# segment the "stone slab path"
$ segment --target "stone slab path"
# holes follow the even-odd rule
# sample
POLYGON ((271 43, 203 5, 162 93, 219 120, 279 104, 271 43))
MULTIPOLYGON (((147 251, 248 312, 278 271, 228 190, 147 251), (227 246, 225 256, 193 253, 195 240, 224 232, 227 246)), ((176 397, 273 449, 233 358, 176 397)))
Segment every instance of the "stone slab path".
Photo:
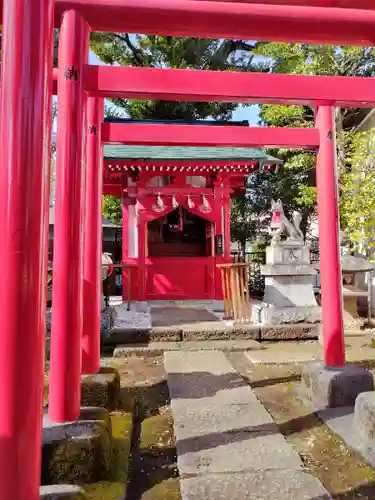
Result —
POLYGON ((331 498, 318 480, 305 472, 300 457, 278 431, 277 426, 251 389, 238 374, 222 352, 218 351, 172 351, 163 353, 174 421, 179 473, 181 477, 182 500, 256 500, 321 500, 331 498))

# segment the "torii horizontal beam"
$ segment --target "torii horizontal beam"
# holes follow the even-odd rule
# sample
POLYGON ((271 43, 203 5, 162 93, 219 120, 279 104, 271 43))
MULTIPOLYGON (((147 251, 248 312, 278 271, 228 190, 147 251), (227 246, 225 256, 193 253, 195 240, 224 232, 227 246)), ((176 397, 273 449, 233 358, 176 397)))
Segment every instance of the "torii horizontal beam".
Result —
MULTIPOLYGON (((305 0, 256 0, 249 4, 247 0, 231 1, 208 1, 174 0, 172 4, 169 0, 94 0, 55 0, 55 25, 59 28, 63 13, 69 9, 76 9, 82 13, 93 31, 107 31, 207 38, 220 38, 325 44, 356 45, 371 46, 374 42, 375 8, 372 0, 356 0, 355 8, 340 8, 353 6, 353 0, 329 0, 334 7, 326 7, 323 0, 310 0, 310 7, 305 0)), ((2 16, 2 1, 0 0, 0 19, 2 16)))
POLYGON ((339 107, 375 107, 375 78, 291 75, 242 72, 225 72, 189 70, 144 68, 103 66, 87 66, 85 76, 85 86, 90 95, 117 98, 135 98, 139 99, 223 102, 258 103, 318 105, 335 105, 339 107))
POLYGON ((295 6, 254 4, 210 1, 168 0, 56 0, 55 9, 55 23, 59 26, 63 13, 69 9, 75 9, 81 12, 93 31, 103 31, 137 33, 156 35, 181 36, 207 38, 255 40, 352 45, 372 45, 374 39, 375 11, 369 10, 295 6))
POLYGON ((360 9, 366 9, 370 10, 374 9, 374 4, 373 0, 304 0, 216 0, 214 1, 229 2, 234 2, 252 4, 260 4, 283 5, 303 6, 318 7, 343 8, 360 9))
POLYGON ((162 146, 191 146, 214 147, 260 147, 269 146, 291 148, 303 148, 312 149, 319 146, 319 133, 317 129, 311 128, 286 128, 209 126, 205 125, 143 124, 110 123, 106 122, 102 126, 102 142, 109 143, 135 145, 162 146))

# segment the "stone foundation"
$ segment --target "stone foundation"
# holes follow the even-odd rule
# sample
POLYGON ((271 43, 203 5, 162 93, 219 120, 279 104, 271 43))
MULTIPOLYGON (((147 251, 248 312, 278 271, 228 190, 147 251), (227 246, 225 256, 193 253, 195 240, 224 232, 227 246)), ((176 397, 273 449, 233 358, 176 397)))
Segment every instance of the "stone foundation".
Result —
POLYGON ((86 500, 87 496, 82 488, 72 485, 67 485, 58 485, 42 486, 40 489, 40 500, 86 500))
POLYGON ((43 485, 70 483, 94 482, 106 479, 109 474, 111 459, 111 437, 110 430, 101 422, 83 421, 61 424, 49 424, 45 420, 43 430, 42 455, 42 468, 41 481, 43 485))
POLYGON ((272 327, 262 326, 260 330, 260 340, 299 340, 318 339, 320 332, 320 325, 302 324, 292 324, 290 325, 277 325, 272 327))
POLYGON ((100 373, 92 375, 82 375, 82 391, 81 400, 83 406, 107 408, 110 412, 118 407, 120 388, 120 378, 117 371, 109 368, 101 368, 100 373))
POLYGON ((82 376, 82 403, 87 406, 81 408, 80 416, 78 421, 59 424, 51 423, 46 412, 43 421, 42 460, 41 481, 42 485, 61 485, 59 488, 49 487, 44 488, 42 498, 46 500, 83 500, 82 491, 62 485, 66 484, 92 483, 109 480, 113 451, 112 427, 108 409, 112 411, 118 408, 120 395, 120 379, 117 371, 110 368, 102 367, 99 374, 82 376))
POLYGON ((374 390, 369 392, 364 392, 357 397, 355 404, 353 424, 353 428, 358 435, 364 440, 372 443, 372 447, 375 447, 375 394, 374 390))
POLYGON ((333 408, 354 406, 357 396, 363 392, 374 390, 374 381, 371 372, 361 367, 349 365, 343 368, 328 368, 322 363, 318 363, 304 367, 302 374, 302 381, 305 394, 311 401, 314 406, 319 409, 326 408, 333 408))

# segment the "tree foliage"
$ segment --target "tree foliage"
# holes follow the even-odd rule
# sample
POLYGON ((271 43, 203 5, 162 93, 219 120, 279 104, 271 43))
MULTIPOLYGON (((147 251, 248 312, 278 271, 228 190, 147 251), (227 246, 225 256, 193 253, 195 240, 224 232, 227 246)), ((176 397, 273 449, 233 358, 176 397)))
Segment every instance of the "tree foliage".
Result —
MULTIPOLYGON (((253 50, 258 54, 267 58, 270 72, 279 73, 318 75, 356 76, 363 77, 375 76, 375 64, 374 49, 365 47, 323 46, 319 45, 268 43, 261 43, 253 50)), ((336 108, 338 174, 340 181, 342 222, 346 224, 351 220, 350 229, 354 220, 349 214, 348 210, 353 210, 353 194, 350 187, 361 169, 358 154, 354 152, 357 146, 363 143, 364 138, 357 139, 354 129, 364 115, 363 110, 350 108, 344 109, 336 108), (350 171, 355 164, 355 173, 350 171)), ((282 198, 288 210, 297 206, 302 212, 304 229, 308 227, 308 221, 315 216, 316 196, 315 155, 304 151, 280 150, 278 152, 270 151, 284 161, 282 170, 290 176, 290 189, 287 185, 282 198)), ((311 107, 295 106, 261 105, 261 123, 264 125, 282 127, 314 127, 314 111, 311 107)), ((352 234, 357 240, 361 229, 352 234)), ((361 189, 365 198, 366 191, 364 184, 361 189)), ((362 150, 362 160, 365 153, 363 145, 362 150)), ((360 203, 355 207, 360 210, 360 203)), ((371 203, 366 204, 369 208, 371 203)), ((369 173, 364 177, 368 178, 369 173)))
POLYGON ((340 208, 342 224, 354 249, 366 254, 369 257, 373 257, 375 244, 374 234, 375 220, 375 199, 374 195, 375 177, 375 135, 373 131, 370 131, 362 133, 350 134, 347 141, 350 145, 347 156, 347 161, 350 166, 341 176, 340 189, 341 187, 340 208))
POLYGON ((106 195, 107 196, 103 196, 103 214, 106 219, 116 224, 120 224, 122 219, 121 201, 119 197, 106 195))
MULTIPOLYGON (((235 69, 240 71, 259 69, 253 62, 253 57, 248 51, 252 49, 252 45, 241 41, 172 37, 120 34, 115 33, 92 33, 91 48, 101 60, 107 64, 157 68, 192 69, 205 69, 226 71, 235 69)), ((215 119, 225 121, 230 119, 237 104, 233 103, 175 102, 165 101, 117 99, 115 103, 125 109, 130 116, 136 119, 182 119, 193 120, 211 117, 215 119)))

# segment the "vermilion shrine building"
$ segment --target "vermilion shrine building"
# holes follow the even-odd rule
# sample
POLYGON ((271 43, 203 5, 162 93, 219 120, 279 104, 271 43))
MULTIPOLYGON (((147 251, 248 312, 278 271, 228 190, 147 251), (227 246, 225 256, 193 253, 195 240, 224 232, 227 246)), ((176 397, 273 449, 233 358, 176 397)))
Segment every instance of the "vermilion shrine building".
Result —
MULTIPOLYGON (((279 161, 265 154, 262 150, 253 148, 152 146, 131 146, 107 145, 104 149, 103 193, 118 196, 122 199, 123 224, 122 231, 122 262, 132 266, 123 270, 124 282, 131 279, 131 298, 138 300, 222 299, 222 286, 218 264, 231 261, 230 248, 230 197, 243 189, 248 175, 261 169, 267 172, 275 171, 279 161)), ((127 300, 127 286, 123 286, 123 298, 127 300)), ((176 126, 182 122, 171 122, 171 126, 176 126)), ((215 123, 207 122, 213 128, 215 123)), ((130 125, 135 122, 123 121, 130 125)), ((239 124, 233 123, 228 128, 239 124)), ((110 123, 106 122, 104 128, 110 123)))
MULTIPOLYGON (((129 145, 195 147, 305 147, 317 151, 317 201, 318 205, 324 360, 328 372, 338 367, 345 372, 345 349, 343 328, 337 192, 334 107, 375 107, 375 80, 371 78, 348 78, 143 68, 89 66, 88 63, 89 31, 103 31, 210 38, 369 46, 374 45, 375 15, 373 0, 278 0, 245 0, 239 2, 168 0, 4 0, 0 4, 3 26, 0 121, 0 232, 3 238, 2 257, 3 281, 9 285, 0 289, 0 378, 3 382, 0 403, 0 489, 3 500, 35 500, 39 498, 43 388, 50 170, 51 100, 53 91, 59 98, 56 174, 56 204, 54 236, 53 303, 49 412, 54 421, 76 420, 80 413, 80 391, 81 373, 95 373, 100 367, 100 323, 102 154, 101 143, 125 143, 129 145), (104 97, 214 102, 302 104, 316 108, 315 129, 275 129, 154 124, 102 124, 104 97), (52 48, 54 27, 60 28, 59 49, 59 66, 53 73, 52 48)), ((139 206, 144 208, 143 229, 154 204, 161 210, 159 217, 172 208, 174 190, 160 201, 154 191, 145 207, 142 175, 124 187, 129 197, 139 188, 139 206)), ((211 206, 218 220, 218 210, 203 193, 194 201, 194 209, 211 206)), ((187 206, 189 183, 179 186, 178 210, 187 206)), ((220 199, 230 182, 223 176, 223 186, 198 188, 216 190, 220 199)), ((145 266, 141 271, 141 295, 147 293, 145 266)), ((146 265, 146 235, 141 252, 146 265)))

